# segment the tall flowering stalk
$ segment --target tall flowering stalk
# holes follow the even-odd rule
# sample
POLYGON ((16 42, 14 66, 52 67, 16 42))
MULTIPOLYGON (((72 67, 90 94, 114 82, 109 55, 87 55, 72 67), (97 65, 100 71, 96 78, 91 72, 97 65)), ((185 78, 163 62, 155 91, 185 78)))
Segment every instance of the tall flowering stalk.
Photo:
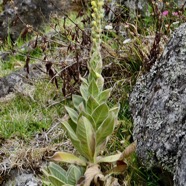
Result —
POLYGON ((101 22, 104 15, 104 11, 103 8, 104 1, 102 0, 93 0, 92 2, 91 0, 92 10, 93 10, 92 17, 92 37, 91 35, 92 41, 92 45, 91 58, 88 64, 90 72, 92 71, 96 71, 97 73, 101 74, 102 68, 102 59, 100 51, 101 37, 102 30, 101 25, 102 25, 101 22))

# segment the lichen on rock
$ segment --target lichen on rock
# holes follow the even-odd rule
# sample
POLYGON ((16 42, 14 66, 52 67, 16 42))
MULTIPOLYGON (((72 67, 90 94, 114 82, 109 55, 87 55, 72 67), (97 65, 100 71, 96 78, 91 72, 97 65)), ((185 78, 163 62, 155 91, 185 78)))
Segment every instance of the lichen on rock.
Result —
POLYGON ((149 72, 138 80, 130 97, 130 103, 134 124, 134 128, 133 133, 134 137, 137 141, 137 154, 144 164, 150 168, 155 166, 161 167, 175 175, 175 185, 183 185, 182 183, 186 184, 186 176, 184 177, 186 170, 186 164, 180 162, 186 162, 186 155, 185 157, 186 147, 184 144, 186 143, 186 24, 183 24, 174 32, 161 57, 153 66, 149 72))

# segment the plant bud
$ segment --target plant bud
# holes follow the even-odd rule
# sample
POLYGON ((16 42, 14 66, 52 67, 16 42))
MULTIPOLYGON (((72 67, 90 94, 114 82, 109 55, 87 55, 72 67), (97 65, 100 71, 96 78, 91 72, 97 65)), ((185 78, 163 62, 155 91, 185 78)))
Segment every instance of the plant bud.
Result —
POLYGON ((93 13, 91 14, 94 19, 96 18, 96 17, 95 13, 93 13))
POLYGON ((93 8, 94 12, 97 13, 98 11, 98 9, 97 8, 93 8))
POLYGON ((93 43, 96 43, 97 42, 96 38, 94 38, 92 39, 93 43))
POLYGON ((98 7, 100 8, 105 4, 103 3, 105 2, 101 1, 99 2, 98 3, 98 7))
POLYGON ((96 7, 96 2, 95 1, 91 1, 91 3, 92 7, 96 7))
POLYGON ((92 25, 95 27, 97 27, 97 25, 96 21, 92 21, 92 25))

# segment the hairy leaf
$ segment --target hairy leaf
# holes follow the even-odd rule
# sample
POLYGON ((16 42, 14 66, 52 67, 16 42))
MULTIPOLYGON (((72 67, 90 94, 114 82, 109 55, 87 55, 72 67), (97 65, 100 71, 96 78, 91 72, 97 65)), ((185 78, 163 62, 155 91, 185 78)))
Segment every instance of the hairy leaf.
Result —
POLYGON ((90 161, 92 161, 94 156, 95 150, 95 135, 94 130, 91 123, 90 122, 85 116, 81 116, 78 121, 77 129, 76 133, 81 143, 81 148, 84 154, 83 155, 90 161))
POLYGON ((80 80, 81 80, 83 84, 88 85, 88 83, 87 79, 84 78, 80 76, 80 80))
POLYGON ((97 131, 96 132, 96 139, 97 141, 96 140, 97 145, 99 145, 103 143, 109 135, 111 135, 114 130, 115 122, 114 114, 111 112, 110 111, 108 116, 102 123, 99 127, 97 131))
POLYGON ((79 105, 84 101, 82 97, 78 95, 72 95, 72 99, 73 105, 78 111, 79 109, 79 105))
POLYGON ((65 106, 65 108, 73 122, 76 123, 77 123, 78 117, 78 113, 73 109, 67 106, 65 106))
POLYGON ((103 89, 104 83, 104 79, 101 75, 97 78, 96 83, 97 85, 99 90, 102 91, 103 89))
POLYGON ((86 166, 86 162, 85 161, 70 153, 62 152, 56 152, 50 159, 55 161, 68 163, 75 164, 82 166, 86 166))
POLYGON ((60 180, 65 183, 67 183, 67 174, 65 170, 60 166, 52 162, 51 161, 48 167, 49 170, 52 175, 56 177, 60 180))
POLYGON ((78 108, 79 112, 85 111, 85 106, 83 101, 82 104, 81 102, 78 108))
POLYGON ((81 116, 85 116, 90 122, 93 128, 96 129, 96 125, 94 120, 92 116, 86 112, 81 112, 81 116))
POLYGON ((74 185, 76 185, 77 182, 83 174, 80 169, 79 167, 72 165, 71 165, 68 170, 67 173, 68 179, 68 183, 74 185))
POLYGON ((81 84, 80 88, 80 92, 84 100, 87 101, 88 97, 89 97, 88 86, 84 84, 81 84))
POLYGON ((100 105, 93 111, 92 116, 96 124, 96 128, 98 128, 100 125, 105 119, 106 118, 107 118, 109 110, 109 109, 106 103, 104 103, 100 105))
POLYGON ((111 89, 107 89, 103 91, 99 94, 98 99, 99 103, 102 103, 108 100, 109 96, 110 98, 111 89))
POLYGON ((66 184, 63 182, 63 181, 56 177, 52 175, 49 175, 48 177, 49 181, 53 184, 51 185, 58 186, 62 186, 66 184))
POLYGON ((77 136, 75 132, 67 121, 66 121, 62 122, 62 123, 68 133, 69 136, 74 146, 79 152, 79 153, 83 155, 83 153, 81 149, 80 142, 80 141, 77 136))
POLYGON ((91 96, 92 95, 94 97, 96 97, 98 95, 99 91, 96 83, 94 79, 93 79, 90 84, 88 90, 91 96))
POLYGON ((115 162, 119 160, 120 160, 121 154, 122 153, 119 153, 114 155, 103 157, 98 157, 97 160, 98 163, 104 163, 104 162, 108 163, 115 162))
POLYGON ((92 113, 95 109, 96 108, 99 106, 98 102, 91 96, 90 96, 87 101, 86 105, 86 109, 89 114, 93 114, 92 113))

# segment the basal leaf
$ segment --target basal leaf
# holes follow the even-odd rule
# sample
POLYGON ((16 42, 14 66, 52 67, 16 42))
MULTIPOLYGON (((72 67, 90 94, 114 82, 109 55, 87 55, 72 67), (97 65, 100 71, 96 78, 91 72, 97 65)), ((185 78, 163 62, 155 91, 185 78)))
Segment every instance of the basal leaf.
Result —
POLYGON ((100 104, 108 100, 109 96, 110 98, 111 89, 107 89, 103 91, 99 94, 98 99, 98 101, 100 104))
POLYGON ((50 182, 51 182, 53 186, 64 186, 65 184, 63 181, 52 175, 49 175, 48 178, 50 182))
POLYGON ((84 154, 83 155, 90 161, 92 161, 94 156, 95 150, 95 135, 94 130, 91 123, 90 122, 85 116, 81 116, 78 121, 77 128, 76 132, 77 136, 81 143, 81 148, 84 154))
POLYGON ((82 97, 78 95, 72 95, 72 99, 73 105, 78 111, 79 109, 79 105, 84 101, 82 97))
POLYGON ((76 123, 77 123, 78 117, 78 113, 73 109, 67 106, 65 106, 65 108, 73 122, 76 123))
POLYGON ((68 163, 72 164, 76 164, 82 166, 86 166, 86 162, 85 161, 70 153, 62 152, 56 152, 50 159, 55 161, 68 163))
POLYGON ((72 185, 76 185, 77 181, 79 180, 82 175, 83 177, 83 174, 80 169, 79 167, 72 165, 71 165, 68 170, 67 172, 68 182, 68 183, 72 185))
POLYGON ((67 183, 67 172, 60 166, 52 162, 51 161, 48 167, 49 170, 52 175, 56 177, 60 180, 65 183, 67 183))
POLYGON ((87 101, 86 105, 86 109, 89 114, 93 114, 92 113, 95 109, 96 108, 99 106, 98 102, 96 101, 94 97, 90 96, 87 101))
POLYGON ((92 116, 96 124, 96 128, 98 128, 102 122, 106 119, 108 115, 109 109, 106 103, 104 103, 100 105, 93 111, 92 116))
POLYGON ((99 93, 99 91, 96 83, 94 79, 93 79, 90 84, 88 90, 91 96, 92 95, 94 97, 96 97, 99 93))
POLYGON ((108 163, 117 162, 119 159, 120 161, 121 153, 119 153, 114 155, 103 157, 97 157, 97 162, 100 163, 108 163))
POLYGON ((110 111, 108 116, 102 123, 99 127, 96 133, 96 141, 97 145, 101 145, 106 139, 109 135, 111 135, 114 130, 115 122, 115 118, 113 113, 111 112, 110 111))

